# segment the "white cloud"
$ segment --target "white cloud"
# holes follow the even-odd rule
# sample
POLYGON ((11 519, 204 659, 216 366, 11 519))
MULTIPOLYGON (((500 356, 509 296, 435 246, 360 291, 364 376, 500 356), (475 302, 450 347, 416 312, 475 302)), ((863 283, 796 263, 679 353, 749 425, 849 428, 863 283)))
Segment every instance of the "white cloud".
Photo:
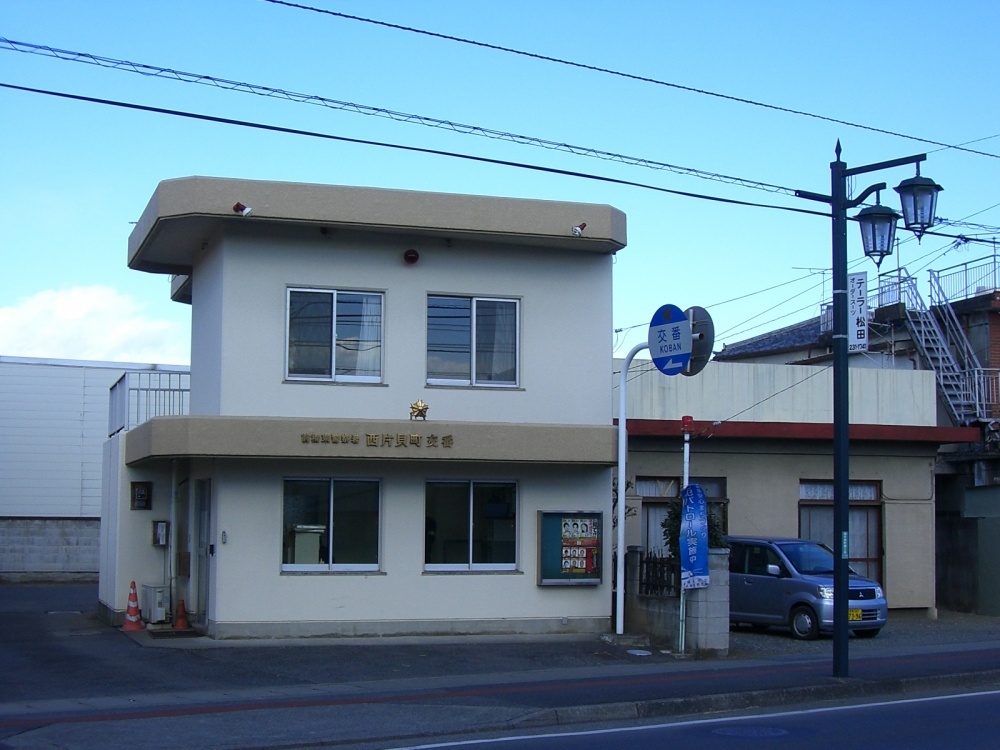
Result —
POLYGON ((10 356, 168 364, 187 364, 190 357, 189 330, 179 322, 148 317, 143 314, 143 303, 108 286, 88 286, 57 290, 46 290, 28 297, 9 307, 0 307, 0 354, 10 356))

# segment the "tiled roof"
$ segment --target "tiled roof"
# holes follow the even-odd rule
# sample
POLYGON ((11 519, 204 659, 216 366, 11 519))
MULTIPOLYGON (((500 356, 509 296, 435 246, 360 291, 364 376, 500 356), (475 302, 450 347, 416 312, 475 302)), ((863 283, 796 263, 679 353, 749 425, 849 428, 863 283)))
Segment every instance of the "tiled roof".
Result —
POLYGON ((735 360, 819 345, 820 335, 820 318, 816 317, 784 328, 731 344, 725 344, 720 352, 716 353, 714 359, 720 361, 735 360))

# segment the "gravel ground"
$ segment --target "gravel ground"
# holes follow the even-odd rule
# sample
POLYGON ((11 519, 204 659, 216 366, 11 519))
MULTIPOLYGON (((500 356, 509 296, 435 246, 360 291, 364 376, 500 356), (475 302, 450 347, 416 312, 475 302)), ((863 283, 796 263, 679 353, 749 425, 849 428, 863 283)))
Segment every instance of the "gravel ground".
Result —
MULTIPOLYGON (((931 619, 924 610, 890 610, 887 624, 878 636, 871 639, 851 638, 849 647, 852 654, 876 654, 890 650, 946 644, 974 643, 993 640, 1000 641, 1000 617, 987 616, 938 610, 936 619, 931 619)), ((771 628, 763 632, 757 632, 745 627, 732 627, 730 634, 729 658, 753 658, 761 656, 782 656, 811 655, 830 652, 832 636, 822 635, 815 641, 796 641, 791 638, 787 628, 771 628)))

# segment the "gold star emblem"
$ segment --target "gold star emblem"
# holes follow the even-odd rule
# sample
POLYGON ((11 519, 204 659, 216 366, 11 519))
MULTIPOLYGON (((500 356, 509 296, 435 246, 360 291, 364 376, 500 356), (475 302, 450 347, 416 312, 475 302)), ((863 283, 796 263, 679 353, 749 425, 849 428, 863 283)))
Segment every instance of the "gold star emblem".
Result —
POLYGON ((426 420, 426 415, 430 405, 419 399, 410 405, 410 420, 419 419, 426 420))

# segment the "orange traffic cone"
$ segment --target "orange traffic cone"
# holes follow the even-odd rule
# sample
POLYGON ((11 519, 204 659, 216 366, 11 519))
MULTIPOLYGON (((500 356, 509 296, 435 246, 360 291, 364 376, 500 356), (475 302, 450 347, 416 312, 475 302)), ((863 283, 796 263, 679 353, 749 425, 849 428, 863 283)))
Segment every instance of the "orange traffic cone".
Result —
POLYGON ((177 610, 173 619, 172 629, 177 630, 187 630, 191 628, 187 620, 184 601, 182 598, 178 603, 177 610))
POLYGON ((123 632, 140 631, 144 629, 140 619, 140 613, 137 596, 136 585, 134 581, 131 581, 127 609, 124 623, 121 629, 123 632))

